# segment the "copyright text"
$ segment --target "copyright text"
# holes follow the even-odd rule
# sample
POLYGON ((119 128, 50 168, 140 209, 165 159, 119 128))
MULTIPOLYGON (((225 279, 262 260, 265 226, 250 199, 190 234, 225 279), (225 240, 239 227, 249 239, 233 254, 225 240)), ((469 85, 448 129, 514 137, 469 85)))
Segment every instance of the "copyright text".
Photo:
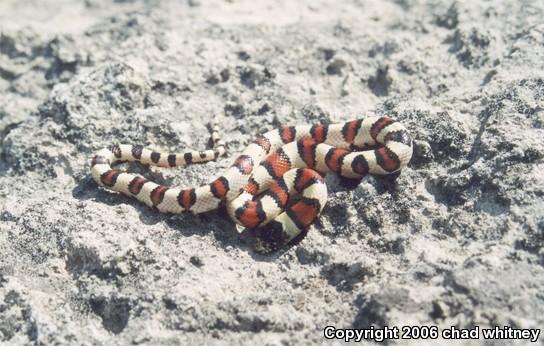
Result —
POLYGON ((325 339, 334 339, 359 342, 363 340, 381 342, 385 340, 406 339, 428 339, 433 340, 438 338, 455 340, 472 339, 511 340, 527 340, 534 343, 538 340, 541 330, 539 329, 527 329, 513 328, 508 326, 489 328, 481 328, 478 326, 471 328, 458 328, 454 326, 441 329, 437 326, 405 326, 399 327, 395 326, 391 327, 376 328, 372 326, 360 329, 338 329, 333 326, 326 326, 323 331, 325 339))

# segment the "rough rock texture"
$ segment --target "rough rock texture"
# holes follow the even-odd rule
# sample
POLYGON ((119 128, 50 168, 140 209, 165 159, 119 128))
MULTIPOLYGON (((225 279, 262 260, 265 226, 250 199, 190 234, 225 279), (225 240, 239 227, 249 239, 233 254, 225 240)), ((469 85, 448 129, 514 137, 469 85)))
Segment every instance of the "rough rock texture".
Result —
MULTIPOLYGON (((2 0, 0 10, 0 341, 11 344, 125 344, 230 343, 307 344, 324 341, 322 331, 326 325, 357 328, 418 324, 461 327, 486 326, 540 327, 544 325, 544 26, 543 1, 305 1, 177 1, 141 0, 32 1, 2 0), (207 146, 207 121, 217 120, 234 156, 255 136, 278 125, 344 121, 367 114, 388 114, 405 123, 417 143, 412 163, 396 180, 368 177, 355 189, 346 189, 334 175, 327 178, 331 198, 321 217, 300 243, 270 256, 256 255, 224 212, 175 216, 161 215, 134 200, 99 189, 88 173, 92 152, 114 142, 140 143, 164 151, 207 146)), ((208 182, 231 164, 232 157, 182 170, 146 170, 138 166, 129 168, 163 183, 193 186, 208 182)))

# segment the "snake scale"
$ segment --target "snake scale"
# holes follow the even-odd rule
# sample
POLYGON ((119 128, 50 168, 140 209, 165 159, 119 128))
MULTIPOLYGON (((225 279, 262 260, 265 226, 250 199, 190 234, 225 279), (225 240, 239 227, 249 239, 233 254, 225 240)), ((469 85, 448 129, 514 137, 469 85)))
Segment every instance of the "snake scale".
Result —
POLYGON ((134 197, 151 207, 165 213, 190 212, 196 214, 213 210, 225 205, 230 218, 238 224, 252 230, 256 236, 255 249, 260 252, 270 252, 290 242, 313 223, 327 202, 327 189, 322 176, 329 172, 334 172, 345 178, 359 179, 368 174, 383 175, 394 173, 406 167, 411 158, 413 150, 411 137, 403 125, 388 117, 369 117, 342 123, 323 125, 304 125, 278 128, 256 137, 223 175, 206 185, 185 189, 160 185, 141 177, 112 168, 115 163, 127 161, 163 167, 175 167, 214 160, 226 153, 225 145, 215 127, 212 132, 213 149, 178 154, 154 152, 139 145, 113 145, 98 151, 91 161, 91 172, 93 177, 102 187, 134 197))

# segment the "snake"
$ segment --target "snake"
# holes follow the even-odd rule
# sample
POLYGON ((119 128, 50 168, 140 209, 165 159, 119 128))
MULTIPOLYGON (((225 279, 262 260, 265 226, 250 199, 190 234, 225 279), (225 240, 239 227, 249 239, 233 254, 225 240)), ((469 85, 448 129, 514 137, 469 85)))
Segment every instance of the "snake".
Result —
POLYGON ((371 116, 341 123, 289 126, 281 126, 256 137, 234 161, 224 173, 210 183, 194 188, 184 188, 161 185, 140 176, 112 167, 116 164, 124 162, 138 162, 144 165, 164 167, 179 167, 216 160, 227 153, 225 142, 221 139, 217 125, 211 126, 213 147, 207 150, 178 153, 166 153, 152 150, 139 145, 113 144, 96 152, 91 161, 91 175, 98 184, 104 188, 133 197, 160 212, 177 214, 185 212, 199 214, 225 207, 230 218, 244 229, 253 231, 255 251, 265 253, 272 252, 291 242, 309 228, 326 205, 328 191, 323 177, 328 173, 333 172, 347 179, 361 179, 367 175, 386 175, 398 172, 407 166, 413 154, 413 139, 403 124, 387 116, 371 116))

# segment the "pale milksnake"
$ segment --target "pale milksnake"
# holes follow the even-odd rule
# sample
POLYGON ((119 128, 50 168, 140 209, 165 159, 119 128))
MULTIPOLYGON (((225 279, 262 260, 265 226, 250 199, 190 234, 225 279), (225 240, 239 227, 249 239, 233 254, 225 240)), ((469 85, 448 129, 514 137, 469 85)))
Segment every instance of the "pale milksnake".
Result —
POLYGON ((134 197, 148 205, 166 213, 192 212, 196 214, 216 209, 224 204, 233 221, 252 230, 256 236, 256 251, 268 252, 290 242, 314 221, 325 205, 327 198, 327 189, 321 175, 331 171, 347 178, 361 178, 368 174, 385 175, 399 171, 407 165, 412 155, 412 139, 403 125, 387 117, 369 117, 338 124, 285 127, 270 131, 256 138, 234 162, 226 172, 211 183, 197 188, 185 189, 160 185, 135 175, 111 168, 113 164, 123 161, 132 161, 164 167, 174 167, 214 160, 226 153, 225 147, 215 129, 212 134, 214 148, 210 150, 180 154, 167 154, 149 150, 137 145, 116 145, 100 150, 93 158, 91 164, 92 177, 102 186, 134 197))

